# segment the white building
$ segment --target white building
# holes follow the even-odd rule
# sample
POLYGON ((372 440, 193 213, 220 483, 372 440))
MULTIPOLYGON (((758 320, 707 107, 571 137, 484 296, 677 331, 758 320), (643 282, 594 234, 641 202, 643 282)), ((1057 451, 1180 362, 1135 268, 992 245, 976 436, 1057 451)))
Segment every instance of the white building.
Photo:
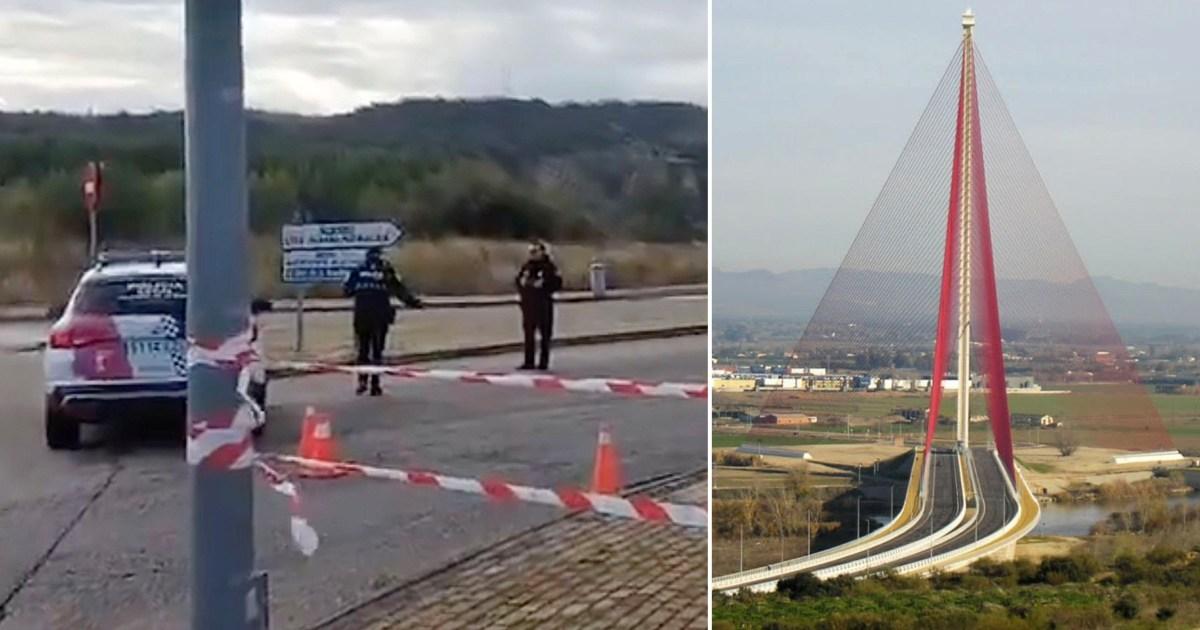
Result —
POLYGON ((1165 451, 1122 454, 1113 456, 1113 464, 1152 463, 1182 461, 1185 459, 1179 451, 1176 450, 1172 451, 1165 451))

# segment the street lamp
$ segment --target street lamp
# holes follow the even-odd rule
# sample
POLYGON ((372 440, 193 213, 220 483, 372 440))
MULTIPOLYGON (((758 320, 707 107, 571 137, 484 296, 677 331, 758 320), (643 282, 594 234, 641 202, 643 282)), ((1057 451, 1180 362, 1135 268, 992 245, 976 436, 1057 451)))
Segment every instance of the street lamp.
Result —
POLYGON ((856 499, 856 539, 860 537, 861 515, 861 493, 856 499))
POLYGON ((806 526, 807 548, 806 557, 811 555, 811 512, 806 509, 806 526))

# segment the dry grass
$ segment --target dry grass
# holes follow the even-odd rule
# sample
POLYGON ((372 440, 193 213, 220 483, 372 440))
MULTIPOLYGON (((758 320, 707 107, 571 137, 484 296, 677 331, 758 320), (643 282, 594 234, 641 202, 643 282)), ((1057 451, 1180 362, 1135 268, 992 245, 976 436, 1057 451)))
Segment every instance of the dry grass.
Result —
POLYGON ((83 243, 63 242, 47 247, 39 248, 27 243, 0 242, 0 304, 45 304, 63 300, 74 285, 87 260, 86 247, 83 243))
POLYGON ((1066 556, 1085 543, 1084 539, 1077 537, 1057 536, 1032 537, 1028 536, 1019 541, 1015 546, 1014 559, 1024 559, 1034 562, 1039 562, 1046 557, 1066 556))
MULTIPOLYGON (((525 256, 526 242, 452 238, 438 241, 409 240, 389 254, 396 267, 415 290, 423 294, 446 295, 495 294, 512 292, 512 279, 525 256)), ((617 243, 564 243, 553 248, 553 254, 563 274, 566 289, 587 289, 589 264, 597 260, 607 264, 609 287, 629 288, 678 284, 703 284, 707 278, 707 245, 703 243, 683 244, 617 243)), ((41 252, 24 243, 0 243, 0 304, 52 303, 62 300, 76 279, 86 260, 83 243, 63 242, 41 252)), ((253 287, 257 295, 271 298, 290 296, 294 290, 279 281, 281 257, 278 240, 275 236, 254 237, 251 246, 253 287)), ((311 296, 339 296, 340 287, 327 285, 315 288, 311 296)))

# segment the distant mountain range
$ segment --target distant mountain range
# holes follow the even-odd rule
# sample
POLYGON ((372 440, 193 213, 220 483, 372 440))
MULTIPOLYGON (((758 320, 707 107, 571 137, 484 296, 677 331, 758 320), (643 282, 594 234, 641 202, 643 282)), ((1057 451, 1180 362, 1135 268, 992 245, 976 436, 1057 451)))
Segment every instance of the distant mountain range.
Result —
MULTIPOLYGON (((759 270, 728 272, 714 269, 712 287, 714 320, 756 319, 804 322, 810 318, 832 280, 836 269, 823 268, 778 272, 759 270)), ((1164 327, 1200 329, 1200 290, 1164 286, 1152 283, 1135 283, 1107 277, 1094 277, 1093 281, 1113 320, 1119 328, 1140 327, 1164 327)), ((1038 291, 1027 283, 1002 283, 1000 287, 1003 302, 1003 292, 1038 291)), ((929 284, 938 281, 933 277, 928 277, 929 284)))
MULTIPOLYGON (((465 155, 483 156, 504 164, 524 163, 554 156, 613 151, 649 154, 660 159, 688 159, 704 166, 707 149, 707 109, 693 104, 672 102, 605 102, 552 104, 538 99, 462 99, 416 98, 393 103, 372 104, 341 115, 305 115, 250 110, 246 118, 250 160, 282 150, 304 153, 370 148, 412 155, 454 156, 465 155)), ((183 113, 177 110, 137 114, 123 113, 89 116, 44 111, 0 113, 0 145, 18 144, 27 151, 46 145, 79 152, 139 150, 131 155, 140 166, 154 165, 147 170, 160 170, 159 158, 175 167, 182 165, 183 113)), ((0 182, 17 175, 32 176, 49 160, 34 153, 23 162, 0 162, 0 182)), ((76 170, 78 158, 69 165, 76 170)))

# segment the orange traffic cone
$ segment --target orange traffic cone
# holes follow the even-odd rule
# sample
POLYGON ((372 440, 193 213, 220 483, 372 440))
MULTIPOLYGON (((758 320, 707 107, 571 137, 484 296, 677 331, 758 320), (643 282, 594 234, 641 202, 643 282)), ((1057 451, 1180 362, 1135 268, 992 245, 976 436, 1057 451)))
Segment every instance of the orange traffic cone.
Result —
POLYGON ((308 406, 303 420, 300 444, 296 455, 303 458, 324 461, 336 461, 338 457, 336 444, 332 432, 332 418, 330 414, 317 412, 314 407, 308 406))
POLYGON ((600 427, 596 451, 592 484, 592 491, 601 494, 617 494, 622 486, 619 457, 612 442, 610 427, 605 424, 600 427))

